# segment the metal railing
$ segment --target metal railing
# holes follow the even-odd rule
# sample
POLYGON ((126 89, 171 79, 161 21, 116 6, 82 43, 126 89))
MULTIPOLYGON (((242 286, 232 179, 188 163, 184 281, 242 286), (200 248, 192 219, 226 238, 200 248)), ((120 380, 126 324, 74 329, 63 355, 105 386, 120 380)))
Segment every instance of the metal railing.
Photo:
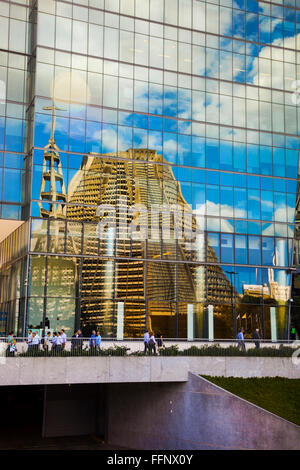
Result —
POLYGON ((171 338, 163 339, 162 344, 157 339, 157 344, 153 347, 146 347, 142 338, 130 338, 119 341, 109 338, 102 338, 99 345, 94 338, 79 337, 81 338, 67 338, 67 342, 60 344, 56 344, 52 338, 46 341, 42 339, 32 342, 28 342, 28 338, 20 337, 14 337, 13 344, 8 342, 8 337, 0 337, 0 356, 11 357, 46 357, 107 356, 147 356, 151 355, 162 356, 272 356, 287 357, 291 356, 300 343, 295 341, 278 341, 275 343, 269 340, 260 340, 259 344, 255 344, 255 340, 251 339, 246 339, 241 343, 237 340, 222 339, 211 341, 204 339, 199 339, 191 341, 171 338))

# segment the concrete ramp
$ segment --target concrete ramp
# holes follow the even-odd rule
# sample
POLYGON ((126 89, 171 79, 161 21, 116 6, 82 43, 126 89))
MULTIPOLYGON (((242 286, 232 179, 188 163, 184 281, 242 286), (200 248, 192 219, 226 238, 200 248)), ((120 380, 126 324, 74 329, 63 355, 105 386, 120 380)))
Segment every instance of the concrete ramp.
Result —
POLYGON ((185 383, 119 384, 109 384, 107 398, 107 440, 109 444, 135 449, 175 449, 179 450, 208 449, 225 449, 300 450, 300 427, 250 403, 226 391, 197 375, 189 372, 189 380, 185 383))

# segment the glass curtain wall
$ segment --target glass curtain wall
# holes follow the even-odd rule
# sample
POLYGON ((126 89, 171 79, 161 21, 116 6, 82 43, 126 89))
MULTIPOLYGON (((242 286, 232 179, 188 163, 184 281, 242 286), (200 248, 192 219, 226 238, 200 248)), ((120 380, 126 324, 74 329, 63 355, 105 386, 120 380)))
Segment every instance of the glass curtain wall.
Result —
POLYGON ((23 199, 22 188, 24 177, 25 142, 27 97, 26 92, 27 69, 28 61, 29 9, 27 0, 18 0, 14 2, 0 1, 0 119, 0 218, 21 220, 23 199))
POLYGON ((38 0, 31 7, 31 46, 35 61, 30 78, 30 136, 32 147, 29 166, 32 177, 30 210, 31 222, 30 282, 27 325, 36 325, 50 318, 50 328, 66 327, 70 333, 79 324, 87 335, 96 326, 104 335, 116 337, 123 321, 125 337, 140 337, 146 327, 166 337, 197 338, 234 338, 241 326, 249 338, 257 327, 266 339, 288 339, 294 269, 294 240, 299 156, 300 0, 274 2, 247 0, 82 0, 72 1, 38 0))

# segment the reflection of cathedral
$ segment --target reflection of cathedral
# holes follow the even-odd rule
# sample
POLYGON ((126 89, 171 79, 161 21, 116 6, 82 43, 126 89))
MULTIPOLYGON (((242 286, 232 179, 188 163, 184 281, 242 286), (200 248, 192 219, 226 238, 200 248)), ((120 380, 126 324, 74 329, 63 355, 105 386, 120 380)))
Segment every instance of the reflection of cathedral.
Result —
MULTIPOLYGON (((125 302, 125 319, 126 331, 129 336, 134 336, 143 330, 145 319, 145 302, 147 302, 147 319, 149 327, 164 321, 164 317, 171 317, 175 310, 175 302, 178 301, 178 311, 186 318, 187 303, 203 302, 205 298, 205 285, 210 286, 207 297, 215 302, 231 301, 232 293, 230 283, 220 267, 208 266, 206 272, 208 279, 205 283, 205 266, 193 264, 194 261, 205 261, 205 250, 204 235, 200 233, 200 248, 196 251, 191 251, 183 236, 177 241, 171 238, 162 241, 162 226, 170 215, 167 209, 176 205, 178 213, 171 217, 170 226, 171 233, 176 228, 196 231, 196 221, 189 206, 182 195, 180 186, 174 177, 171 167, 154 151, 140 149, 130 150, 116 154, 108 154, 102 157, 91 155, 84 159, 81 168, 74 177, 69 186, 68 195, 67 219, 88 222, 94 221, 94 224, 85 223, 85 232, 86 254, 97 252, 98 239, 95 234, 96 224, 99 220, 96 214, 96 206, 105 204, 117 208, 116 219, 119 236, 116 241, 101 240, 99 250, 102 260, 84 258, 82 272, 81 295, 81 312, 83 324, 96 323, 101 319, 108 329, 113 319, 112 299, 125 302), (122 202, 125 200, 129 206, 141 204, 148 209, 148 230, 152 223, 150 211, 156 205, 166 207, 166 213, 160 214, 158 221, 158 240, 153 240, 149 230, 149 240, 122 240, 122 202), (114 255, 118 258, 113 269, 112 260, 104 258, 114 255), (190 218, 183 218, 183 210, 190 214, 190 218), (147 267, 143 260, 148 259, 147 267)), ((207 257, 210 263, 219 262, 212 248, 207 244, 207 257)), ((134 216, 126 213, 125 220, 127 226, 135 222, 134 216)), ((198 318, 202 317, 203 307, 201 303, 195 308, 198 318)))
MULTIPOLYGON (((145 312, 147 312, 147 326, 167 333, 174 329, 174 316, 177 309, 180 331, 186 330, 187 304, 193 304, 196 321, 196 334, 201 336, 203 332, 203 306, 205 301, 223 304, 233 302, 233 290, 227 277, 219 266, 217 256, 197 224, 191 208, 182 195, 180 184, 176 180, 170 166, 155 150, 133 149, 115 154, 84 156, 81 166, 72 179, 66 195, 59 155, 54 139, 55 111, 53 106, 51 138, 44 152, 44 160, 40 200, 40 214, 42 218, 49 218, 57 222, 51 222, 50 252, 63 253, 65 248, 69 255, 84 255, 81 270, 76 276, 79 280, 78 294, 80 298, 81 322, 83 328, 89 328, 99 325, 104 335, 112 335, 116 324, 117 302, 124 302, 125 335, 134 337, 141 334, 145 325, 145 312), (104 221, 115 225, 113 231, 106 231, 106 237, 97 233, 98 224, 104 221), (144 229, 145 233, 140 239, 124 236, 129 227, 136 231, 144 229), (192 248, 186 234, 195 234, 196 250, 192 248), (163 230, 167 225, 171 230, 166 238, 163 230), (107 210, 99 214, 98 207, 105 206, 107 210), (139 206, 146 209, 144 215, 139 206), (131 211, 134 205, 137 211, 131 211)), ((52 263, 60 264, 60 259, 52 263)), ((75 265, 79 266, 73 257, 75 265)))

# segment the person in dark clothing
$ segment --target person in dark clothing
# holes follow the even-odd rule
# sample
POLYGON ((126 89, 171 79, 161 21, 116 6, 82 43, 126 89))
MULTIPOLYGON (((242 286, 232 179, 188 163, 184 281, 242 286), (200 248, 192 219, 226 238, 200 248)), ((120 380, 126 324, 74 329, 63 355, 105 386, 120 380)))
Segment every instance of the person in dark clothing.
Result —
POLYGON ((154 333, 152 332, 149 333, 150 337, 148 344, 149 355, 156 355, 156 347, 157 343, 155 339, 154 333))
POLYGON ((83 335, 81 330, 79 328, 78 331, 78 339, 77 337, 78 344, 78 348, 81 352, 82 351, 83 345, 83 335))
POLYGON ((75 330, 73 336, 71 338, 71 352, 74 353, 78 348, 78 332, 79 331, 75 330))
POLYGON ((259 330, 258 328, 254 331, 253 335, 253 339, 255 344, 256 349, 258 349, 260 346, 260 341, 259 330))
POLYGON ((157 351, 159 355, 161 350, 164 347, 163 338, 161 334, 159 332, 157 335, 157 351))

